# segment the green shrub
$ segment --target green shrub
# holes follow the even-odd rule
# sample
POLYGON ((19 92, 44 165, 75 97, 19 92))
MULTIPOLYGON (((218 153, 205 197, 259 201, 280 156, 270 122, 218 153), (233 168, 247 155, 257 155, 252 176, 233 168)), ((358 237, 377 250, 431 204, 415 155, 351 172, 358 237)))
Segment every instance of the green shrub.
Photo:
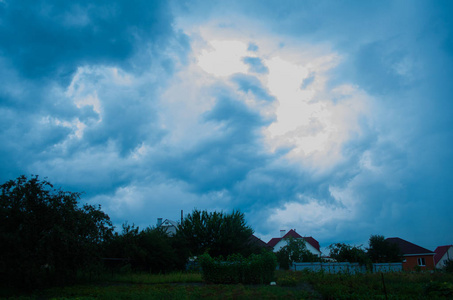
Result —
POLYGON ((447 273, 453 273, 453 260, 451 259, 450 259, 445 263, 445 267, 444 268, 447 273))
POLYGON ((428 296, 432 297, 436 296, 437 297, 453 297, 453 283, 449 282, 435 282, 431 281, 431 282, 427 284, 425 288, 425 292, 428 296))
POLYGON ((253 284, 259 284, 268 283, 273 281, 275 269, 277 265, 276 259, 274 254, 270 252, 264 252, 258 255, 254 254, 246 258, 239 254, 230 255, 225 261, 221 256, 215 259, 208 254, 200 256, 199 261, 202 269, 202 273, 204 281, 211 283, 236 284, 236 283, 253 284))
POLYGON ((294 272, 290 272, 292 273, 286 273, 285 276, 283 276, 277 280, 278 285, 283 286, 295 286, 298 284, 299 280, 294 272))

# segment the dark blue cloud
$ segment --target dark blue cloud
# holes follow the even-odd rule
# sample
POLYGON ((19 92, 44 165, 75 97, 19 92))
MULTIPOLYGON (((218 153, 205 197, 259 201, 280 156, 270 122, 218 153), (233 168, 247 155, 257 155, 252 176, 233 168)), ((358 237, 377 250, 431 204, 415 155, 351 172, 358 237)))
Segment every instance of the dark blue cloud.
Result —
POLYGON ((261 74, 265 74, 269 72, 268 68, 263 64, 261 59, 257 57, 244 57, 243 60, 244 63, 248 65, 249 65, 249 71, 252 72, 261 74))
POLYGON ((127 89, 115 89, 112 91, 107 90, 99 94, 103 105, 102 114, 102 121, 91 126, 85 130, 83 141, 92 146, 108 144, 110 142, 114 142, 118 148, 119 152, 122 156, 127 156, 144 141, 153 144, 160 139, 165 132, 156 126, 157 115, 152 97, 156 97, 152 92, 144 97, 140 97, 134 90, 126 88, 127 89))
POLYGON ((164 155, 151 163, 171 178, 177 178, 184 181, 190 186, 192 191, 200 195, 213 191, 229 190, 238 182, 244 180, 249 172, 264 163, 266 157, 257 141, 259 134, 258 130, 267 123, 257 112, 251 110, 241 101, 235 100, 233 96, 221 91, 222 96, 218 98, 213 108, 204 115, 205 122, 219 128, 215 136, 200 142, 194 148, 183 151, 177 149, 175 154, 164 155))
POLYGON ((247 134, 252 134, 254 127, 262 126, 266 124, 261 118, 259 114, 246 106, 242 101, 236 100, 229 95, 219 97, 214 108, 205 114, 205 121, 211 121, 225 123, 228 125, 226 127, 229 131, 231 128, 234 132, 238 131, 242 132, 241 136, 247 137, 247 134))
POLYGON ((354 63, 356 67, 356 82, 362 87, 371 93, 376 94, 386 94, 395 92, 395 90, 407 88, 409 83, 403 74, 398 74, 398 64, 402 64, 405 57, 409 54, 404 49, 392 50, 388 49, 388 45, 391 44, 391 41, 386 41, 384 42, 376 42, 369 44, 363 45, 360 49, 354 56, 354 63))
MULTIPOLYGON (((158 1, 137 1, 129 2, 105 1, 54 2, 44 1, 2 1, 0 7, 0 179, 7 180, 24 173, 37 173, 73 191, 86 191, 90 199, 105 199, 105 204, 134 199, 134 192, 143 193, 142 198, 157 198, 136 215, 127 216, 132 223, 138 215, 144 220, 164 208, 158 207, 169 191, 175 191, 172 209, 181 205, 203 208, 239 208, 248 213, 255 229, 265 234, 277 235, 279 230, 266 223, 270 211, 283 208, 286 203, 304 203, 310 199, 325 206, 352 210, 351 217, 335 224, 328 222, 315 230, 328 231, 321 242, 324 247, 332 242, 364 243, 370 234, 398 235, 411 241, 433 244, 450 240, 451 216, 452 175, 453 117, 452 97, 453 60, 451 4, 446 2, 342 1, 230 1, 196 1, 189 3, 158 1), (282 34, 284 42, 294 40, 308 46, 312 43, 341 57, 340 65, 327 74, 327 90, 344 83, 372 97, 372 113, 359 121, 360 129, 342 146, 342 162, 328 170, 305 167, 310 161, 294 162, 283 157, 291 148, 269 152, 263 144, 262 130, 271 121, 249 107, 241 100, 245 93, 264 106, 275 100, 256 77, 237 74, 227 79, 240 92, 219 88, 204 98, 215 99, 215 105, 198 121, 213 128, 211 134, 202 134, 187 148, 173 146, 160 122, 158 98, 166 87, 166 79, 184 63, 189 46, 187 36, 174 30, 172 10, 182 13, 197 26, 218 16, 227 16, 235 25, 235 17, 252 21, 257 36, 268 32, 274 37, 282 34), (100 106, 99 111, 90 105, 78 107, 66 92, 78 67, 86 66, 90 70, 79 79, 82 96, 97 96, 100 106), (111 66, 132 77, 133 84, 114 83, 108 74, 111 66), (352 208, 331 193, 333 188, 344 191, 344 197, 354 199, 352 208), (75 129, 71 126, 77 119, 86 125, 82 137, 74 138, 75 129), (154 187, 161 185, 166 186, 155 195, 154 187), (223 202, 218 205, 213 195, 217 193, 223 202), (136 151, 142 144, 144 153, 136 151), (121 194, 122 189, 132 194, 121 194)), ((268 70, 259 57, 246 57, 243 61, 252 73, 264 77, 268 70)), ((301 88, 308 88, 318 74, 313 74, 302 82, 301 88)), ((339 106, 347 97, 323 100, 339 106)), ((248 50, 259 54, 258 44, 250 44, 248 50)), ((124 221, 124 215, 111 215, 118 224, 124 221)))
POLYGON ((254 52, 258 51, 259 47, 255 44, 254 43, 250 43, 248 46, 247 50, 250 51, 254 52))
POLYGON ((143 47, 150 49, 162 47, 166 42, 166 38, 172 31, 167 1, 133 1, 128 3, 107 1, 88 1, 66 2, 44 1, 9 1, 1 7, 0 40, 0 55, 7 57, 24 76, 31 78, 69 78, 78 65, 91 64, 119 64, 123 67, 139 68, 143 65, 131 65, 128 59, 143 47))
MULTIPOLYGON (((155 143, 164 133, 156 124, 157 120, 155 108, 157 86, 163 88, 167 77, 174 71, 175 64, 185 63, 185 55, 189 48, 187 38, 183 33, 174 31, 172 24, 173 20, 168 1, 133 1, 128 3, 107 1, 81 1, 69 3, 44 1, 9 1, 0 3, 0 119, 5 121, 2 128, 2 156, 1 161, 3 166, 0 178, 5 180, 23 173, 36 173, 35 168, 45 169, 48 174, 59 171, 55 162, 60 158, 67 160, 68 165, 84 156, 89 160, 95 151, 103 151, 112 146, 125 158, 144 142, 155 143), (79 87, 88 94, 97 92, 102 112, 95 111, 92 105, 77 107, 73 98, 66 93, 76 71, 88 65, 91 76, 84 74, 79 87), (106 67, 116 68, 134 78, 153 71, 155 80, 147 80, 147 90, 130 90, 125 86, 109 83, 105 73, 106 67), (82 138, 75 138, 75 121, 81 121, 86 127, 82 138)), ((80 165, 75 168, 82 172, 81 168, 104 163, 99 160, 80 165)))
POLYGON ((310 86, 309 85, 313 83, 315 79, 315 74, 311 74, 310 76, 303 80, 302 84, 301 85, 301 89, 305 89, 310 86))
POLYGON ((268 93, 261 83, 256 77, 248 75, 242 74, 237 74, 232 76, 231 80, 238 85, 240 90, 246 93, 250 92, 255 96, 257 100, 274 101, 276 97, 274 97, 268 93))

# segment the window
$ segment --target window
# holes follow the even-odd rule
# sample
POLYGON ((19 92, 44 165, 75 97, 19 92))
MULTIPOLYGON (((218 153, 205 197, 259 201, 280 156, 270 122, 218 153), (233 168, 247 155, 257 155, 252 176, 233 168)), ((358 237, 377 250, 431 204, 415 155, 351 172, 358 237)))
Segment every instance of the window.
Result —
POLYGON ((425 258, 418 258, 417 261, 418 261, 418 265, 421 266, 425 266, 425 258))

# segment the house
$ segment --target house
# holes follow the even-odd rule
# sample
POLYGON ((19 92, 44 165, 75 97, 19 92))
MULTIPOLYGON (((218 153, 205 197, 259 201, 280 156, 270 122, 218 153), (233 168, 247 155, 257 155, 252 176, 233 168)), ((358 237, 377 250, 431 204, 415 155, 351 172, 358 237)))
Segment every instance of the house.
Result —
POLYGON ((281 238, 273 238, 266 244, 269 246, 273 248, 273 252, 277 252, 278 251, 283 247, 287 245, 287 239, 291 237, 297 239, 303 239, 305 242, 307 249, 308 250, 312 253, 318 256, 321 256, 321 252, 319 242, 312 237, 303 237, 297 233, 294 229, 292 229, 286 233, 285 229, 280 231, 281 238))
POLYGON ((422 270, 434 270, 434 257, 435 253, 427 249, 397 237, 389 238, 385 240, 398 245, 403 256, 403 271, 413 270, 419 266, 422 270))
POLYGON ((159 228, 159 227, 163 229, 167 234, 167 235, 171 236, 175 235, 179 227, 179 225, 177 222, 167 219, 166 220, 162 222, 162 218, 158 218, 157 221, 157 226, 155 227, 159 228))
POLYGON ((444 246, 440 246, 436 248, 434 252, 436 253, 434 257, 434 261, 436 269, 441 269, 445 267, 447 261, 449 260, 453 260, 453 245, 448 245, 444 246))
POLYGON ((254 247, 259 248, 263 248, 267 250, 272 251, 273 249, 272 247, 263 241, 259 238, 252 234, 249 238, 247 242, 248 245, 254 247))

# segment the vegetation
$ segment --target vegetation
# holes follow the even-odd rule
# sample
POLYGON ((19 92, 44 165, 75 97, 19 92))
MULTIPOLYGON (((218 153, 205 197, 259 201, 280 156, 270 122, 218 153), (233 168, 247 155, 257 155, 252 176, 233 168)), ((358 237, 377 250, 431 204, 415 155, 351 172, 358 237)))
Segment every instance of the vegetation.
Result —
MULTIPOLYGON (((253 298, 326 299, 444 299, 453 297, 453 276, 450 261, 444 272, 429 272, 374 274, 332 274, 275 270, 277 259, 281 268, 289 267, 292 262, 318 261, 318 257, 308 251, 304 241, 290 238, 285 246, 276 255, 270 252, 257 253, 258 249, 249 241, 253 230, 246 224, 243 213, 236 211, 230 214, 195 210, 185 219, 176 236, 169 236, 159 228, 149 227, 141 230, 134 225, 123 224, 122 233, 114 233, 109 217, 98 207, 78 204, 80 194, 55 189, 50 183, 35 176, 29 179, 23 176, 0 185, 0 256, 0 299, 18 295, 23 299, 49 298, 110 299, 174 299, 226 298, 245 299, 253 298), (198 255, 202 272, 187 272, 186 267, 188 256, 198 255), (277 282, 277 286, 267 285, 271 280, 277 282)), ((399 249, 385 241, 384 236, 370 236, 368 252, 359 247, 342 244, 330 245, 331 255, 338 260, 363 263, 401 260, 399 249)))
POLYGON ((344 262, 357 263, 370 267, 372 263, 402 262, 402 256, 398 245, 385 240, 385 237, 381 235, 371 235, 369 241, 369 246, 366 250, 359 246, 353 246, 342 243, 338 243, 332 244, 328 247, 330 251, 330 257, 339 262, 344 262))
POLYGON ((129 268, 135 272, 163 273, 178 270, 184 269, 187 256, 183 255, 179 249, 176 238, 168 236, 161 228, 154 228, 148 227, 141 231, 134 225, 123 224, 123 229, 122 233, 116 233, 105 243, 104 252, 104 257, 109 258, 119 258, 118 260, 108 261, 105 263, 114 271, 118 271, 129 268))
POLYGON ((384 236, 380 235, 372 235, 369 240, 369 247, 367 250, 368 255, 373 263, 397 262, 402 262, 402 256, 399 249, 398 245, 397 245, 386 240, 384 236))
POLYGON ((212 283, 233 284, 237 283, 250 284, 269 284, 274 278, 274 274, 277 264, 274 253, 263 251, 263 253, 258 255, 254 254, 246 258, 239 254, 230 255, 225 261, 221 256, 216 259, 212 258, 209 254, 205 254, 200 257, 200 261, 204 281, 212 283))
POLYGON ((449 298, 443 295, 452 295, 453 279, 452 275, 440 272, 432 273, 428 272, 414 273, 374 273, 350 275, 348 274, 330 274, 307 272, 291 272, 288 275, 284 273, 277 274, 278 278, 289 276, 295 277, 297 282, 295 286, 303 286, 308 284, 325 299, 383 299, 387 297, 389 299, 443 299, 449 298))
POLYGON ((304 240, 300 239, 296 239, 292 237, 290 237, 286 239, 288 243, 283 247, 276 253, 278 262, 280 269, 288 270, 293 262, 310 262, 317 261, 320 259, 316 255, 312 254, 307 248, 304 240))
MULTIPOLYGON (((246 223, 243 214, 236 210, 230 214, 195 210, 186 217, 175 236, 168 236, 162 229, 149 227, 141 230, 134 225, 124 224, 121 233, 115 232, 109 217, 98 207, 78 204, 81 194, 55 189, 51 183, 36 176, 29 179, 25 175, 1 185, 0 204, 0 257, 0 285, 31 289, 74 283, 80 273, 89 278, 98 277, 105 271, 122 274, 134 272, 163 273, 185 270, 189 256, 199 255, 206 253, 214 257, 236 254, 246 257, 262 250, 250 241, 253 231, 246 223)), ((255 266, 256 257, 251 260, 255 266)))
MULTIPOLYGON (((398 273, 376 274, 360 274, 356 275, 285 271, 280 270, 275 273, 277 286, 266 285, 222 284, 207 284, 202 282, 201 274, 191 274, 177 273, 156 275, 148 274, 133 274, 115 275, 111 277, 107 274, 99 280, 87 284, 83 284, 39 290, 31 294, 21 294, 20 299, 141 299, 264 299, 386 299, 421 299, 450 299, 453 295, 453 274, 440 272, 398 273), (383 283, 383 277, 385 282, 385 290, 383 283)), ((11 296, 6 294, 0 292, 0 298, 11 296)))
POLYGON ((187 216, 182 223, 176 236, 185 241, 191 256, 197 256, 206 253, 213 257, 221 256, 225 257, 232 254, 239 253, 247 256, 249 238, 253 234, 253 230, 247 225, 243 213, 234 210, 231 214, 220 212, 214 212, 200 211, 196 209, 187 216))
POLYGON ((103 242, 111 236, 113 228, 108 216, 101 211, 99 207, 87 205, 80 207, 76 204, 81 194, 54 189, 50 183, 35 176, 30 179, 22 176, 14 180, 9 181, 1 185, 0 200, 0 255, 1 259, 0 278, 2 283, 28 288, 51 284, 62 284, 74 281, 77 273, 80 269, 88 268, 99 261, 100 250, 103 242))
POLYGON ((453 261, 452 259, 448 259, 446 263, 444 268, 446 272, 451 273, 453 273, 453 261))
POLYGON ((352 246, 342 243, 336 243, 329 246, 330 253, 330 257, 334 259, 339 262, 348 262, 353 263, 357 262, 361 265, 370 265, 371 261, 365 250, 358 246, 352 246))

